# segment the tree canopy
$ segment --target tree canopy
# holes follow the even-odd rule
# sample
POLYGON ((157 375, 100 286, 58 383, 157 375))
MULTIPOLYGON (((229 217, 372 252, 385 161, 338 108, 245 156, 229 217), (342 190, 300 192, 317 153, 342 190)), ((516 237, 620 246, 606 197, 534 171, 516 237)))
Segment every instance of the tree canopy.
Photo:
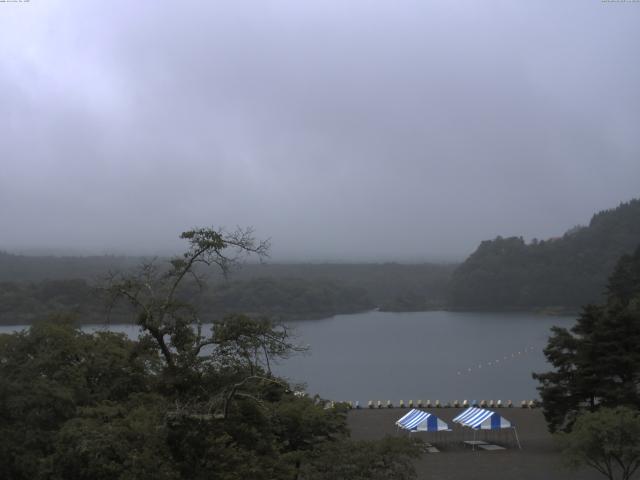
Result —
POLYGON ((611 480, 618 478, 625 480, 630 479, 640 466, 640 413, 636 410, 624 407, 612 408, 603 408, 595 412, 587 412, 580 414, 574 425, 572 432, 563 434, 559 438, 564 459, 568 466, 575 468, 584 465, 588 466, 596 470, 611 480))
POLYGON ((329 478, 318 473, 322 458, 351 480, 375 474, 369 478, 411 478, 415 475, 409 459, 416 451, 414 446, 398 439, 389 439, 381 446, 350 442, 346 425, 346 407, 325 408, 326 402, 318 397, 310 398, 286 381, 273 375, 270 365, 273 358, 285 358, 298 349, 285 327, 265 318, 236 313, 225 317, 206 329, 199 311, 178 293, 187 277, 200 284, 205 280, 193 267, 200 262, 214 264, 226 272, 240 254, 266 254, 266 244, 255 242, 250 231, 239 231, 229 235, 209 229, 196 229, 181 236, 190 243, 187 252, 162 269, 150 262, 131 272, 111 275, 103 289, 112 302, 126 301, 131 305, 135 321, 141 328, 141 337, 135 341, 111 332, 86 333, 67 318, 54 318, 17 333, 0 335, 0 477, 15 480, 108 480, 127 480, 282 479, 329 478), (384 464, 369 465, 367 451, 385 448, 384 464))
POLYGON ((628 406, 638 408, 640 403, 640 246, 633 255, 625 255, 619 261, 609 281, 606 304, 600 305, 587 305, 571 330, 554 327, 545 354, 554 371, 533 374, 540 383, 539 389, 546 418, 551 430, 570 430, 579 413, 584 410, 594 411, 601 407, 628 406))

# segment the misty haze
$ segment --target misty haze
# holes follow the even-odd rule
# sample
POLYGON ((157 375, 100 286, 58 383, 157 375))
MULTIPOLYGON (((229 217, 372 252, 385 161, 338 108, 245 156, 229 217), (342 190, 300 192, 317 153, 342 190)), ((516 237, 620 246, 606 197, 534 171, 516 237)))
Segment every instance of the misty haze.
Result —
POLYGON ((196 1, 0 1, 0 453, 0 479, 259 479, 543 479, 640 478, 640 241, 640 1, 451 1, 447 2, 332 0, 196 1))

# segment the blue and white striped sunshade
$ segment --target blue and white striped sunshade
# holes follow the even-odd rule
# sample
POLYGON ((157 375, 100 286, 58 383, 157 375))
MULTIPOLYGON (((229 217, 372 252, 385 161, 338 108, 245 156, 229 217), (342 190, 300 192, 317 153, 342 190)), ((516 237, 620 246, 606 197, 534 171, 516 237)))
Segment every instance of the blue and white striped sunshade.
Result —
POLYGON ((434 415, 417 409, 413 409, 396 421, 396 425, 401 428, 411 431, 441 431, 450 430, 447 424, 434 415))
POLYGON ((475 429, 491 430, 494 429, 508 428, 512 427, 512 424, 497 413, 489 410, 475 407, 471 407, 464 411, 453 419, 453 422, 475 429))

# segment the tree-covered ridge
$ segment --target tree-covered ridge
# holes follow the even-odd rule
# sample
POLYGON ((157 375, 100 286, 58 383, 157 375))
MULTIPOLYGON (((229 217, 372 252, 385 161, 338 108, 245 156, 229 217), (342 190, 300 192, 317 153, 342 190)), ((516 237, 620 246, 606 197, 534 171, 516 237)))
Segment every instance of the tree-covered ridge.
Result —
POLYGON ((240 311, 286 318, 325 317, 340 313, 353 313, 370 309, 375 307, 364 288, 354 287, 328 280, 305 280, 293 278, 255 278, 247 281, 237 281, 219 284, 198 302, 202 310, 224 313, 230 313, 240 311))
MULTIPOLYGON (((340 313, 352 313, 371 309, 375 306, 364 289, 349 286, 329 280, 305 280, 289 278, 257 278, 252 280, 221 282, 204 285, 201 291, 194 282, 186 282, 178 292, 180 298, 190 302, 201 311, 204 319, 210 321, 230 313, 243 312, 255 315, 267 315, 285 319, 303 319, 325 317, 340 313)), ((103 323, 108 319, 113 323, 125 323, 131 320, 128 309, 120 305, 108 312, 100 295, 86 280, 73 279, 69 280, 51 280, 34 283, 0 282, 0 324, 27 324, 46 317, 52 313, 72 313, 86 323, 103 323)))
POLYGON ((640 200, 636 199, 629 202, 620 204, 617 208, 600 212, 593 216, 588 226, 572 228, 560 238, 545 240, 534 240, 528 244, 520 237, 501 238, 482 242, 475 252, 453 272, 450 288, 451 306, 455 308, 500 309, 532 309, 557 308, 567 310, 576 310, 582 305, 601 302, 604 298, 606 281, 621 255, 632 253, 640 243, 640 200))
POLYGON ((94 280, 110 270, 119 270, 136 267, 144 257, 106 255, 96 256, 75 256, 27 255, 13 254, 0 250, 0 281, 13 282, 40 282, 46 280, 64 280, 73 279, 94 280))
MULTIPOLYGON (((447 297, 447 284, 455 266, 447 264, 407 264, 389 263, 377 264, 247 263, 234 270, 227 280, 218 272, 200 265, 198 269, 207 277, 204 288, 185 282, 180 293, 196 305, 210 320, 226 313, 239 311, 276 316, 287 319, 307 319, 368 310, 377 307, 391 311, 420 310, 443 307, 447 297)), ((150 259, 139 257, 31 257, 0 252, 0 324, 25 324, 46 316, 52 312, 72 312, 88 323, 104 322, 105 316, 104 306, 93 290, 99 279, 112 270, 129 270, 143 263, 163 264, 163 258, 150 259)), ((120 310, 111 311, 111 321, 122 322, 127 312, 120 310)))

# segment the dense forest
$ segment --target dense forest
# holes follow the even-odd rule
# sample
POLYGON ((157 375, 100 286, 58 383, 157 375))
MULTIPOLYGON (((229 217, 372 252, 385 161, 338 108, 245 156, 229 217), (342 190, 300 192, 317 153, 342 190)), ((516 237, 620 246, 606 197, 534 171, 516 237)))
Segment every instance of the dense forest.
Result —
MULTIPOLYGON (((205 319, 211 321, 228 313, 241 312, 284 319, 307 319, 368 310, 376 307, 392 310, 417 310, 444 306, 447 293, 446 286, 454 266, 434 264, 401 265, 396 263, 380 264, 273 264, 249 263, 232 270, 226 279, 214 269, 200 269, 207 279, 203 285, 186 282, 179 292, 183 298, 197 306, 205 319)), ((71 313, 89 323, 101 323, 107 318, 107 312, 98 288, 110 271, 128 271, 152 260, 147 258, 102 256, 92 257, 33 257, 0 253, 0 324, 26 324, 45 317, 52 312, 71 313)), ((125 308, 119 307, 108 311, 110 322, 125 322, 129 313, 125 308)), ((158 258, 152 261, 160 266, 164 259, 158 258)))
MULTIPOLYGON (((214 269, 200 269, 207 281, 203 288, 186 282, 181 292, 185 299, 197 306, 209 320, 238 311, 287 319, 307 319, 378 308, 389 311, 416 311, 433 309, 538 310, 553 312, 576 312, 582 304, 602 302, 606 281, 619 257, 633 251, 640 242, 640 200, 634 200, 594 215, 588 226, 574 227, 558 238, 525 242, 522 237, 501 238, 483 242, 463 264, 413 264, 383 263, 377 264, 247 263, 223 276, 214 269)), ((81 257, 25 256, 0 252, 0 324, 29 323, 51 312, 73 312, 88 322, 102 322, 105 318, 104 303, 95 290, 110 271, 128 271, 151 261, 160 264, 166 259, 156 258, 105 256, 81 257)), ((128 312, 117 308, 110 312, 112 322, 123 321, 128 312)))
MULTIPOLYGON (((242 312, 254 315, 264 315, 282 319, 305 319, 330 316, 339 313, 352 313, 375 308, 364 289, 339 285, 330 281, 314 280, 260 278, 246 281, 236 281, 216 284, 214 288, 201 289, 193 283, 188 283, 178 292, 181 299, 190 302, 202 312, 202 319, 212 321, 229 313, 242 312)), ((108 320, 113 323, 125 323, 130 321, 130 312, 123 306, 107 309, 104 299, 99 288, 89 284, 86 280, 74 279, 70 280, 50 280, 33 283, 0 282, 0 324, 27 324, 46 317, 53 313, 70 313, 88 323, 101 323, 108 320)))
POLYGON ((613 209, 599 212, 593 216, 588 226, 572 228, 561 237, 527 243, 521 237, 501 238, 482 242, 475 252, 453 272, 450 288, 450 307, 468 309, 547 309, 561 311, 575 311, 582 305, 601 302, 604 298, 606 282, 620 256, 633 252, 640 243, 640 200, 632 200, 613 209))
POLYGON ((71 279, 94 280, 104 276, 107 271, 132 269, 146 259, 144 257, 103 255, 97 256, 83 256, 21 255, 0 251, 0 282, 39 282, 45 280, 66 280, 71 279))

